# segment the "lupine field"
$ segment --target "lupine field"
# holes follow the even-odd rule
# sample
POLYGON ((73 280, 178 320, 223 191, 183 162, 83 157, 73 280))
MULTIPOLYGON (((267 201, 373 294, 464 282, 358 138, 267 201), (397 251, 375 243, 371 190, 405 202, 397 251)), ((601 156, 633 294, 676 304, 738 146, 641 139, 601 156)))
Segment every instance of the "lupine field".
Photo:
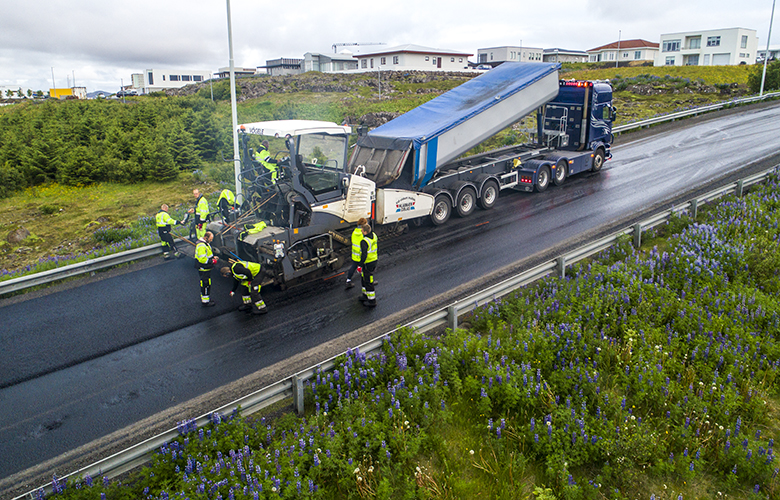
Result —
POLYGON ((56 498, 235 499, 298 498, 340 499, 345 498, 651 499, 778 498, 780 490, 774 440, 780 438, 778 385, 780 308, 779 185, 777 178, 740 199, 726 198, 694 221, 680 218, 670 225, 680 232, 653 238, 654 246, 636 251, 626 242, 603 254, 600 259, 567 269, 566 279, 547 279, 494 302, 482 305, 462 329, 432 338, 406 330, 385 339, 381 354, 346 353, 333 371, 320 373, 306 385, 306 417, 288 414, 272 419, 214 414, 208 427, 196 429, 191 421, 179 423, 180 437, 160 449, 149 466, 120 482, 86 477, 73 482, 52 478, 56 498))

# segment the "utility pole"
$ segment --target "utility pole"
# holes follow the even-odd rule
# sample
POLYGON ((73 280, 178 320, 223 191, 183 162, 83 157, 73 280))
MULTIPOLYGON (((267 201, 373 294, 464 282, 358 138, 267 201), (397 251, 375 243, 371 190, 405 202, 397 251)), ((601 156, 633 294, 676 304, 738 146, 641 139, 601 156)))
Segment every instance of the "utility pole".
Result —
MULTIPOLYGON (((55 82, 54 75, 53 67, 51 67, 52 75, 52 92, 53 90, 56 94, 56 86, 55 82)), ((49 96, 51 99, 51 96, 51 91, 49 96)))
POLYGON ((210 77, 209 81, 210 85, 211 97, 212 102, 214 102, 213 91, 213 73, 210 73, 210 77))
POLYGON ((776 0, 773 0, 772 12, 770 18, 769 32, 767 39, 767 47, 764 59, 763 69, 761 82, 760 89, 760 96, 764 95, 763 94, 767 65, 770 53, 769 47, 770 47, 771 34, 776 0))
POLYGON ((241 184, 239 179, 241 168, 240 161, 237 126, 237 107, 235 91, 235 77, 233 51, 231 14, 230 5, 230 0, 226 0, 227 4, 228 37, 229 45, 229 59, 230 85, 232 120, 234 155, 234 173, 236 193, 236 203, 240 205, 239 200, 242 196, 241 184))
POLYGON ((617 47, 616 62, 616 66, 614 67, 618 68, 618 63, 620 55, 620 44, 621 40, 622 30, 619 30, 619 37, 617 47))

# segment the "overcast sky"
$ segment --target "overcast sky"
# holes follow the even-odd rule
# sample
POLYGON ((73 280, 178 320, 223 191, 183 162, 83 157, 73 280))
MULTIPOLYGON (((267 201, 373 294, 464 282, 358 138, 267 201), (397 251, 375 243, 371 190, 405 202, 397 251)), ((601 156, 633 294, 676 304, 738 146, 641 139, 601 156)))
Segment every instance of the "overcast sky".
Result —
MULTIPOLYGON (((619 40, 639 38, 658 42, 661 33, 740 27, 757 30, 760 49, 766 46, 773 0, 652 0, 641 2, 622 0, 564 0, 542 1, 516 0, 417 0, 354 1, 296 0, 279 2, 231 0, 235 67, 255 67, 264 65, 266 60, 282 57, 301 58, 305 52, 332 53, 334 43, 383 42, 389 47, 411 43, 435 48, 456 50, 476 54, 478 48, 508 45, 585 50, 619 40)), ((226 0, 53 0, 21 1, 3 0, 0 4, 0 85, 46 90, 52 86, 52 67, 57 88, 75 84, 87 87, 87 91, 103 90, 113 92, 119 89, 122 78, 129 85, 130 75, 148 69, 216 70, 229 65, 226 0)), ((780 15, 776 11, 772 42, 777 45, 780 15)), ((383 46, 347 47, 355 52, 370 52, 383 46)))

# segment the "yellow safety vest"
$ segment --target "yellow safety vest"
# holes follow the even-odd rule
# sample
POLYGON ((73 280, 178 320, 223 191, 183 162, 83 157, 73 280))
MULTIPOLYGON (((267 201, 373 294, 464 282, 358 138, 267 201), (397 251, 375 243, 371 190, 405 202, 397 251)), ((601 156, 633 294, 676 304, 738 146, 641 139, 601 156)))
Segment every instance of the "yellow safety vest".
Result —
POLYGON ((208 202, 205 196, 201 195, 197 200, 195 212, 201 222, 205 221, 209 214, 209 207, 208 202))
POLYGON ((195 257, 198 262, 202 265, 201 268, 209 263, 209 260, 213 257, 213 253, 211 247, 208 243, 203 240, 199 239, 196 245, 195 252, 195 257))
POLYGON ((177 221, 172 218, 166 211, 160 210, 156 215, 156 224, 158 228, 167 228, 169 231, 171 225, 176 225, 177 221))
POLYGON ((363 239, 362 231, 359 227, 354 229, 351 236, 352 246, 352 260, 355 262, 360 262, 361 258, 361 248, 360 243, 363 239))
POLYGON ((241 285, 248 286, 250 281, 260 273, 261 269, 261 265, 258 263, 243 261, 237 261, 231 266, 231 270, 234 277, 239 281, 241 285), (248 270, 252 274, 249 276, 244 274, 236 271, 236 265, 240 264, 248 270))
POLYGON ((376 233, 372 233, 373 237, 372 238, 364 237, 364 239, 368 244, 368 250, 366 259, 366 263, 377 261, 378 253, 378 246, 377 248, 378 239, 376 233))

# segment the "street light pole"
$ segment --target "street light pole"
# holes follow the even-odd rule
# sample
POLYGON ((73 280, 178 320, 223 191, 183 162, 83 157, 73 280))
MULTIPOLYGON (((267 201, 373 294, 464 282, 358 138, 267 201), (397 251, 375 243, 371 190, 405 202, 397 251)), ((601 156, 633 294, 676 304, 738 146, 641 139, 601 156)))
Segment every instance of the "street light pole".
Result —
POLYGON ((765 55, 760 89, 760 96, 762 96, 764 88, 767 64, 769 58, 770 50, 769 51, 771 37, 772 25, 774 15, 775 5, 776 0, 773 0, 772 12, 770 18, 769 32, 767 39, 767 47, 765 55))
POLYGON ((233 51, 231 14, 230 5, 230 0, 226 0, 227 4, 228 37, 229 41, 229 59, 230 85, 232 120, 234 155, 234 173, 236 196, 236 203, 238 204, 239 200, 242 196, 241 183, 239 178, 241 169, 238 138, 237 124, 237 109, 235 89, 235 77, 233 51))
POLYGON ((618 63, 620 55, 620 44, 621 40, 622 30, 619 30, 619 38, 617 46, 616 62, 616 66, 614 67, 618 68, 618 63))

